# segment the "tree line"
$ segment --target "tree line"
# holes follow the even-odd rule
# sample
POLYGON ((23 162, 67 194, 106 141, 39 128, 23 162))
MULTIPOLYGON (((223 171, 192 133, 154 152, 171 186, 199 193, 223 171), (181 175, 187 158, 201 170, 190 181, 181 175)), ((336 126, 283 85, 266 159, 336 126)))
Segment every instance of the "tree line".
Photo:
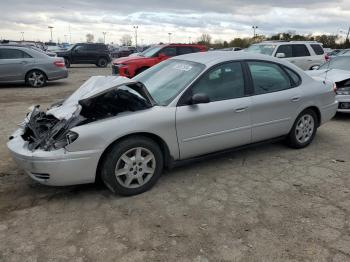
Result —
POLYGON ((316 41, 322 43, 324 48, 341 49, 346 48, 350 48, 349 38, 345 40, 340 39, 338 35, 324 35, 326 34, 318 35, 304 35, 285 33, 279 33, 271 36, 259 35, 253 37, 239 38, 235 38, 230 41, 216 40, 212 40, 212 38, 209 34, 203 33, 198 39, 197 43, 205 45, 209 48, 213 48, 217 49, 231 47, 237 47, 246 48, 252 44, 257 43, 264 41, 271 41, 275 40, 284 41, 316 41))

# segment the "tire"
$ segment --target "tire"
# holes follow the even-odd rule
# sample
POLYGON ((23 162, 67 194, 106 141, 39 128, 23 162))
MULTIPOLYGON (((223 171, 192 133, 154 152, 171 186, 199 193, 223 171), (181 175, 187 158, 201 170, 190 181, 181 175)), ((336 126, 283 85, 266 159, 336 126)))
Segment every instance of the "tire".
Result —
POLYGON ((64 60, 66 68, 70 68, 71 64, 69 59, 68 58, 64 58, 64 60))
POLYGON ((106 58, 99 58, 96 65, 99 67, 103 68, 107 67, 108 63, 108 62, 106 58))
POLYGON ((32 70, 27 73, 25 79, 26 84, 27 84, 31 87, 35 88, 39 88, 45 86, 47 82, 47 78, 44 72, 43 72, 39 70, 32 70))
POLYGON ((157 143, 147 137, 139 136, 134 136, 121 141, 113 145, 104 157, 101 167, 101 178, 105 185, 113 192, 120 195, 127 196, 136 195, 145 192, 153 187, 161 175, 163 168, 163 155, 161 150, 157 143))
POLYGON ((300 113, 295 122, 287 138, 287 143, 290 147, 298 149, 306 147, 312 142, 315 136, 317 130, 318 124, 318 119, 316 114, 314 110, 310 109, 307 109, 300 113))
POLYGON ((143 67, 143 68, 138 69, 135 74, 135 76, 143 72, 148 69, 147 67, 143 67))

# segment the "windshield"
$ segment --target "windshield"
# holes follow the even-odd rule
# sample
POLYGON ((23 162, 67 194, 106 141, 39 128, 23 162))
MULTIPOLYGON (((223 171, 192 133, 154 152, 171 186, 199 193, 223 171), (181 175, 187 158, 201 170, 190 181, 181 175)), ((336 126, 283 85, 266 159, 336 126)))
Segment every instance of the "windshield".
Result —
POLYGON ((275 45, 267 44, 259 44, 257 45, 252 45, 246 49, 244 50, 248 52, 249 52, 262 54, 271 56, 276 47, 275 45))
POLYGON ((337 69, 350 71, 350 56, 339 56, 332 59, 328 62, 324 64, 319 67, 319 70, 326 69, 337 69))
POLYGON ((147 70, 133 78, 133 80, 143 83, 152 97, 158 105, 167 105, 191 82, 206 68, 203 64, 188 61, 180 60, 172 60, 167 60, 147 70))
POLYGON ((159 51, 162 47, 163 46, 154 46, 152 47, 151 47, 140 53, 139 56, 146 57, 151 57, 159 51))

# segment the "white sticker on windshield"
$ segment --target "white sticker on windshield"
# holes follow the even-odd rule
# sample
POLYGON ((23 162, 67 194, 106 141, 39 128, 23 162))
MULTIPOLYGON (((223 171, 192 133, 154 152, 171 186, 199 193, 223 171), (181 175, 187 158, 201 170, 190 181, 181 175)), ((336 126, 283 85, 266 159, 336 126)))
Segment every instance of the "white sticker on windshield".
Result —
POLYGON ((185 71, 190 71, 192 68, 192 66, 184 64, 182 64, 178 63, 174 65, 174 69, 185 71))

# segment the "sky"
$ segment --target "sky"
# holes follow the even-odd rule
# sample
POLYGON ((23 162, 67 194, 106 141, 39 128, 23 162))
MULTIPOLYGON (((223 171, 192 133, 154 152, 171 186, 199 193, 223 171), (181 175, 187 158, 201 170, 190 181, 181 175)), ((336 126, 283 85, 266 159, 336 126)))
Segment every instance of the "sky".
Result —
POLYGON ((96 41, 103 38, 103 32, 107 32, 105 36, 107 43, 119 43, 122 36, 129 33, 135 42, 135 33, 133 27, 137 25, 138 44, 148 44, 169 41, 169 33, 171 33, 171 42, 187 42, 197 40, 202 33, 209 33, 213 39, 229 41, 236 37, 245 37, 253 35, 252 25, 258 26, 257 33, 269 35, 281 32, 293 31, 302 34, 338 34, 343 37, 350 25, 350 0, 224 0, 201 0, 197 1, 181 0, 166 1, 162 0, 73 0, 69 1, 59 0, 0 0, 0 39, 21 40, 23 34, 25 40, 33 40, 50 41, 50 31, 47 26, 53 26, 53 41, 85 42, 87 33, 93 34, 96 41))

